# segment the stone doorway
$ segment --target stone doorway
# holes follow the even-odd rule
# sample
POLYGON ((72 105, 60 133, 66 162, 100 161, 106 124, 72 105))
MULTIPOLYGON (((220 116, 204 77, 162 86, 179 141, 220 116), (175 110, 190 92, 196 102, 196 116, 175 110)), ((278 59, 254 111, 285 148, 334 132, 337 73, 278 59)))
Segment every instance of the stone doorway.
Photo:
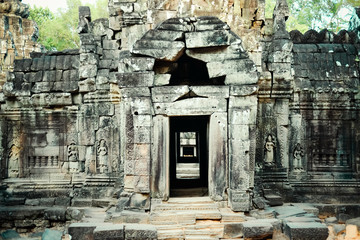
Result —
POLYGON ((170 197, 185 196, 208 196, 208 168, 209 164, 208 143, 208 134, 209 116, 192 116, 190 117, 171 117, 170 120, 170 197))

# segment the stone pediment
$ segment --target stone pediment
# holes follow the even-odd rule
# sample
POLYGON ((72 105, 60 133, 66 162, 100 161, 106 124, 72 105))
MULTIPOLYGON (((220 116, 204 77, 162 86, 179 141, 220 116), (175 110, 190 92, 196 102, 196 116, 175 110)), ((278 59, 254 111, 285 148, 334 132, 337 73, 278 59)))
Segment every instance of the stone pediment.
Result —
MULTIPOLYGON (((242 40, 231 31, 228 25, 220 20, 216 17, 201 17, 197 18, 174 18, 166 20, 154 29, 149 31, 139 40, 134 44, 131 53, 138 56, 152 57, 158 62, 177 63, 180 59, 184 59, 184 56, 191 61, 190 65, 198 63, 206 65, 205 70, 210 80, 217 79, 215 84, 220 84, 218 78, 222 78, 226 85, 234 85, 253 84, 258 82, 258 74, 254 62, 250 60, 242 45, 242 40)), ((155 74, 159 73, 155 69, 155 74)), ((209 85, 213 85, 209 80, 209 85)), ((187 82, 185 84, 192 84, 187 82)))

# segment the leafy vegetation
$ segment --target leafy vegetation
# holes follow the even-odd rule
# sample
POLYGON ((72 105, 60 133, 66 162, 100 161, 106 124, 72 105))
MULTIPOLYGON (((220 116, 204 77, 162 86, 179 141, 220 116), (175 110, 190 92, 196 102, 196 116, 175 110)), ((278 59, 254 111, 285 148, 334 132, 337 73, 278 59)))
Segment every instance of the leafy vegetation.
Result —
MULTIPOLYGON (((341 29, 347 29, 349 17, 347 14, 351 14, 353 11, 353 7, 360 7, 359 0, 314 0, 310 1, 306 0, 288 0, 290 10, 290 14, 289 18, 287 22, 287 27, 289 31, 296 29, 302 32, 304 32, 310 29, 320 30, 326 28, 332 31, 337 32, 341 29)), ((266 17, 272 17, 273 10, 276 2, 276 0, 266 0, 266 17)))
MULTIPOLYGON (((38 42, 44 46, 47 50, 56 51, 54 50, 60 51, 66 49, 80 48, 80 44, 79 35, 77 34, 78 18, 78 7, 84 5, 81 0, 66 0, 67 4, 67 9, 59 9, 56 13, 52 13, 48 8, 36 7, 36 6, 30 9, 30 19, 34 20, 38 24, 39 30, 39 37, 38 42)), ((92 15, 92 19, 102 18, 108 16, 107 9, 107 0, 97 0, 94 4, 90 4, 92 15)))

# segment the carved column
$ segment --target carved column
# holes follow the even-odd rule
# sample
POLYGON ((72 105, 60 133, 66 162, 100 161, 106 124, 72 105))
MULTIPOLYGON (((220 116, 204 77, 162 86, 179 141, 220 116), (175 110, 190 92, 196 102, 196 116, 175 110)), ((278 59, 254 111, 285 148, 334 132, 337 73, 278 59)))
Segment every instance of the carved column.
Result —
POLYGON ((229 132, 230 134, 229 143, 229 206, 235 211, 247 211, 250 209, 251 201, 251 197, 253 186, 255 159, 252 158, 256 155, 249 152, 256 150, 250 147, 252 140, 255 136, 255 134, 250 134, 252 127, 256 124, 257 104, 257 96, 253 96, 239 97, 230 97, 229 108, 229 132))

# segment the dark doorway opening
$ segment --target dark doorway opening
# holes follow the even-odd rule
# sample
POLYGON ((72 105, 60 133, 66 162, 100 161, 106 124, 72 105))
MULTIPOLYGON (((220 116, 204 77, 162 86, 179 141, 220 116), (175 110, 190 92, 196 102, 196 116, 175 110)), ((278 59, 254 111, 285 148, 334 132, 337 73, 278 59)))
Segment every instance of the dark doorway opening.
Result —
POLYGON ((170 118, 170 197, 183 196, 208 196, 208 130, 209 116, 192 116, 190 117, 174 117, 170 118))

